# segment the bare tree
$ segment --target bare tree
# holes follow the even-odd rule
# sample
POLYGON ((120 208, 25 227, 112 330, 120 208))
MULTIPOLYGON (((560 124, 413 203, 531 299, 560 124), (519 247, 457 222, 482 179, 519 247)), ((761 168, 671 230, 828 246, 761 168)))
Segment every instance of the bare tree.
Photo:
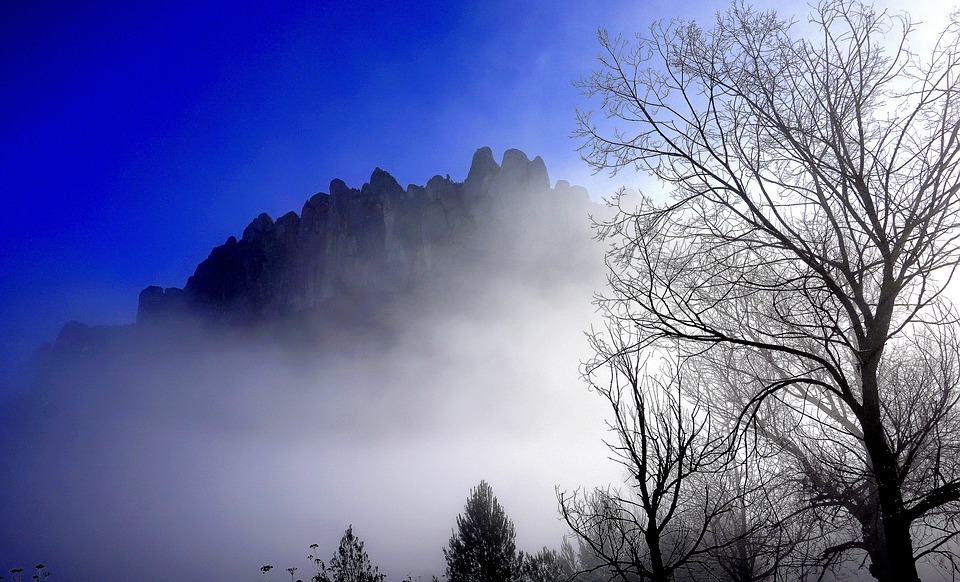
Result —
POLYGON ((645 375, 646 357, 634 348, 637 339, 629 322, 626 327, 609 317, 607 335, 595 334, 590 339, 598 357, 586 364, 585 376, 593 389, 608 401, 614 416, 609 425, 617 440, 607 444, 630 477, 625 491, 599 489, 591 493, 560 494, 561 513, 577 537, 588 546, 596 560, 589 569, 631 580, 665 582, 693 572, 711 551, 731 541, 710 535, 714 522, 730 510, 732 501, 722 481, 706 478, 711 474, 724 470, 730 459, 730 441, 724 434, 718 434, 700 407, 682 394, 681 387, 686 380, 679 370, 665 370, 663 374, 645 375))
POLYGON ((579 114, 584 157, 598 170, 640 169, 673 188, 672 200, 662 205, 645 198, 635 209, 616 197, 617 216, 601 225, 600 235, 611 243, 608 311, 632 322, 641 332, 637 348, 667 350, 683 361, 696 361, 714 396, 706 411, 733 421, 743 437, 750 433, 780 454, 772 469, 792 480, 833 541, 820 558, 827 563, 850 550, 865 551, 877 580, 917 581, 917 561, 935 555, 949 559, 960 494, 956 433, 955 313, 944 305, 942 294, 960 259, 958 211, 960 207, 960 69, 957 22, 952 20, 927 58, 919 59, 907 47, 912 28, 907 15, 890 15, 851 0, 826 0, 813 9, 806 38, 798 35, 794 24, 735 2, 707 31, 688 21, 655 25, 632 44, 601 32, 600 69, 580 84, 587 94, 602 96, 603 121, 579 114))
MULTIPOLYGON (((770 470, 770 465, 778 460, 752 450, 746 456, 741 448, 738 452, 738 462, 732 463, 722 472, 707 477, 724 482, 724 489, 731 500, 729 510, 712 522, 708 536, 711 561, 707 569, 715 574, 715 578, 732 582, 758 582, 764 580, 798 580, 806 578, 815 571, 808 556, 818 547, 821 534, 816 520, 804 508, 794 483, 775 470, 770 470)), ((698 498, 694 494, 690 502, 696 503, 698 498)))

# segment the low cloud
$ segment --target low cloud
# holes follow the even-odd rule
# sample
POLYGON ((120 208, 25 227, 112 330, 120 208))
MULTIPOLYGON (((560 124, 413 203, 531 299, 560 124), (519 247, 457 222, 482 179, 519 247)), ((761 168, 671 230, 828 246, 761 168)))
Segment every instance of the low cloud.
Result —
POLYGON ((560 521, 554 489, 606 484, 619 475, 601 441, 604 435, 602 403, 578 379, 578 363, 587 355, 583 334, 594 317, 590 299, 603 282, 599 249, 583 224, 566 231, 526 213, 521 229, 469 259, 450 263, 440 276, 386 305, 369 307, 377 326, 356 328, 337 323, 325 330, 321 348, 287 342, 276 329, 265 334, 137 326, 103 331, 116 336, 105 350, 71 355, 46 373, 46 380, 3 411, 1 472, 5 494, 0 506, 5 567, 42 562, 72 580, 135 578, 139 580, 259 579, 259 565, 296 566, 306 574, 308 544, 319 543, 322 557, 329 558, 349 523, 390 580, 444 573, 442 551, 470 489, 485 478, 517 526, 519 548, 558 547, 565 529, 560 521))

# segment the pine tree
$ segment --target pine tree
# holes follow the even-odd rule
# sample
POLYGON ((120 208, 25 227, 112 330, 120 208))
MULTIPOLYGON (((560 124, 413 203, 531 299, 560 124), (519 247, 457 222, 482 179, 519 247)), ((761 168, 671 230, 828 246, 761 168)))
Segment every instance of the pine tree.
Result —
POLYGON ((353 534, 351 524, 342 537, 338 551, 330 560, 329 569, 324 568, 321 561, 319 565, 321 569, 313 578, 314 582, 383 582, 385 575, 380 573, 378 567, 372 567, 362 541, 353 534))
POLYGON ((516 580, 519 574, 519 560, 515 544, 515 528, 493 494, 491 486, 483 480, 468 497, 464 512, 457 517, 457 531, 453 532, 448 547, 443 550, 447 563, 447 582, 510 582, 516 580))
POLYGON ((575 559, 572 548, 568 542, 564 540, 564 545, 561 551, 552 550, 546 547, 534 554, 519 553, 520 571, 520 582, 565 582, 572 579, 576 571, 575 559))

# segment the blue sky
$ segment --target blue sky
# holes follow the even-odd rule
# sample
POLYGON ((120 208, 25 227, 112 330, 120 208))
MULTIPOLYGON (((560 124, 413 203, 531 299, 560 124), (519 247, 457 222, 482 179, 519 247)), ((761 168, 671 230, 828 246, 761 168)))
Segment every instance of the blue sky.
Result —
POLYGON ((62 323, 73 318, 90 323, 129 323, 134 317, 137 291, 148 285, 181 286, 212 246, 237 233, 260 211, 278 215, 300 208, 304 200, 337 177, 358 188, 378 165, 394 174, 402 184, 424 183, 437 172, 463 180, 474 149, 488 144, 498 155, 511 146, 545 158, 552 175, 583 183, 586 175, 569 136, 578 95, 571 82, 592 68, 597 26, 631 27, 663 9, 654 3, 625 6, 618 2, 410 2, 236 2, 228 4, 181 2, 56 2, 18 1, 0 3, 0 176, 5 204, 0 219, 0 318, 5 354, 21 356, 42 341, 52 340, 62 323))

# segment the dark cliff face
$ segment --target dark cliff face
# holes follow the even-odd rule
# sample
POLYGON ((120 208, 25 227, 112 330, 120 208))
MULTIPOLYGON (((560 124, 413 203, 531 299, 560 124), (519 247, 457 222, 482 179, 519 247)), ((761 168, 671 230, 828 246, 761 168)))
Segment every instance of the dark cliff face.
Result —
POLYGON ((224 244, 213 249, 181 289, 150 286, 140 293, 137 321, 143 323, 162 321, 174 315, 188 315, 229 321, 305 312, 344 297, 377 297, 396 293, 416 284, 448 261, 469 261, 478 250, 478 240, 501 239, 501 252, 510 253, 509 245, 502 243, 523 236, 524 222, 533 218, 550 221, 558 228, 570 228, 569 221, 583 217, 589 203, 586 191, 562 181, 551 190, 545 163, 538 157, 531 161, 521 150, 506 150, 499 165, 488 147, 476 151, 465 182, 459 183, 437 175, 424 186, 410 185, 404 190, 389 173, 377 168, 359 191, 333 179, 328 193, 319 193, 306 201, 299 216, 292 211, 275 220, 263 213, 247 226, 239 240, 231 236, 224 244))
POLYGON ((552 188, 543 162, 512 149, 497 161, 486 147, 478 151, 462 184, 437 175, 422 186, 401 187, 388 173, 376 169, 366 185, 353 190, 338 179, 303 205, 302 211, 277 218, 261 215, 208 254, 182 289, 149 287, 140 294, 138 324, 106 326, 67 323, 55 341, 35 354, 31 387, 21 397, 0 407, 0 481, 8 498, 7 522, 33 524, 18 538, 26 548, 84 533, 76 553, 80 564, 92 554, 115 560, 117 547, 147 531, 143 544, 190 556, 190 533, 235 531, 237 523, 265 524, 257 535, 237 534, 252 557, 279 534, 307 540, 316 534, 316 512, 298 510, 297 503, 332 511, 330 521, 355 519, 351 512, 381 492, 357 491, 357 483, 401 482, 416 490, 431 491, 438 470, 463 457, 498 470, 506 446, 517 456, 541 454, 547 441, 563 450, 573 446, 584 416, 570 396, 582 392, 577 382, 583 332, 592 322, 591 296, 603 283, 602 245, 592 243, 587 213, 600 211, 581 189, 560 181, 552 188), (515 443, 536 434, 539 441, 528 448, 515 443))

